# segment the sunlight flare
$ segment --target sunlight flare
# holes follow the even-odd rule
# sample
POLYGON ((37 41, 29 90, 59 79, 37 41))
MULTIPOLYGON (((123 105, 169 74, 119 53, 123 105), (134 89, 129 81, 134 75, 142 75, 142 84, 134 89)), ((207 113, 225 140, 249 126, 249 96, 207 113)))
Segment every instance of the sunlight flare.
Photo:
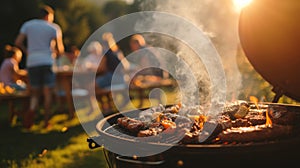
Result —
POLYGON ((233 3, 237 11, 240 11, 241 10, 252 2, 252 0, 233 0, 233 3))

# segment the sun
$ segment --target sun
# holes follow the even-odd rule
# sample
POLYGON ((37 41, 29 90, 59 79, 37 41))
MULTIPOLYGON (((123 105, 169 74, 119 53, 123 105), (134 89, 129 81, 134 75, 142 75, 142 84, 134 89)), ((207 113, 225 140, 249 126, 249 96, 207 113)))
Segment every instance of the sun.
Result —
POLYGON ((238 9, 238 11, 243 10, 241 9, 248 5, 253 1, 251 0, 232 0, 237 11, 238 9))

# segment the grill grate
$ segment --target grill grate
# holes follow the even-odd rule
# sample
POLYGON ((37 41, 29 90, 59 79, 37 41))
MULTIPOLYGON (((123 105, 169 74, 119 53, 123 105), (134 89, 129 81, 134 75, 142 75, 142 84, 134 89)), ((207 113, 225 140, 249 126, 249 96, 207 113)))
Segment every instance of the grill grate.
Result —
MULTIPOLYGON (((124 138, 129 140, 138 141, 136 142, 140 141, 140 137, 138 137, 134 134, 128 131, 127 131, 116 124, 113 124, 102 131, 110 135, 114 136, 118 138, 124 138)), ((146 137, 143 137, 143 141, 148 142, 162 143, 169 144, 178 144, 179 141, 178 136, 174 136, 173 134, 158 134, 158 135, 146 137)))
MULTIPOLYGON (((141 141, 141 138, 136 135, 137 134, 132 133, 116 124, 112 124, 112 125, 105 127, 103 127, 101 132, 102 132, 106 133, 115 138, 119 139, 119 138, 123 139, 137 142, 141 141)), ((162 143, 175 145, 181 145, 179 137, 181 137, 176 134, 158 134, 158 135, 147 137, 142 138, 144 142, 162 143)), ((221 141, 217 139, 213 139, 210 141, 204 142, 201 144, 205 144, 226 145, 238 145, 258 143, 256 142, 227 142, 221 141)), ((300 122, 296 122, 298 123, 294 123, 294 130, 295 130, 291 136, 285 138, 281 137, 280 139, 271 140, 274 141, 280 141, 284 139, 287 139, 300 138, 300 122)), ((287 107, 289 111, 293 111, 296 115, 297 121, 300 121, 300 107, 298 106, 288 106, 282 105, 280 106, 284 106, 287 107)), ((115 116, 114 120, 115 122, 119 116, 116 118, 115 116)), ((274 104, 276 105, 280 105, 281 104, 274 104)), ((182 144, 185 145, 187 144, 182 144)))

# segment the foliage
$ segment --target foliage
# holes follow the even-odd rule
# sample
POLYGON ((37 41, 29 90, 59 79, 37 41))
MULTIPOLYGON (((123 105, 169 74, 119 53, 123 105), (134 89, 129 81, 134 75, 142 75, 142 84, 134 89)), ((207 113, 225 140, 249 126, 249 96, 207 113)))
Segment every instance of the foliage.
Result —
POLYGON ((109 20, 111 20, 123 15, 127 14, 128 13, 128 9, 127 5, 128 6, 125 1, 115 0, 111 1, 108 1, 103 7, 103 12, 107 15, 109 20))
POLYGON ((129 11, 132 12, 145 11, 150 10, 154 10, 157 4, 158 3, 154 0, 150 1, 140 0, 135 0, 131 6, 129 7, 129 11))
POLYGON ((77 46, 81 46, 83 41, 89 36, 90 32, 91 31, 89 26, 88 19, 85 15, 86 11, 85 7, 79 4, 74 1, 75 2, 71 2, 67 8, 67 10, 65 9, 57 9, 56 13, 56 17, 57 21, 61 26, 63 31, 64 39, 64 44, 67 46, 75 45, 77 46))
POLYGON ((58 1, 44 0, 44 3, 54 7, 56 11, 56 15, 55 20, 62 28, 63 33, 64 37, 64 42, 66 46, 74 45, 80 47, 82 46, 84 42, 93 31, 105 22, 105 17, 102 12, 100 7, 92 4, 87 1, 83 0, 70 0, 58 1))
POLYGON ((23 22, 36 16, 39 3, 39 1, 37 0, 30 0, 26 1, 20 0, 16 0, 12 1, 2 1, 0 7, 0 23, 1 21, 2 25, 0 28, 0 34, 1 32, 0 39, 0 47, 1 51, 3 50, 3 46, 6 44, 13 44, 15 38, 18 33, 20 27, 23 22))
MULTIPOLYGON (((2 1, 0 7, 0 23, 1 21, 2 25, 0 28, 0 51, 1 51, 5 50, 3 49, 6 44, 10 44, 12 45, 14 44, 14 40, 17 35, 22 24, 24 22, 37 16, 38 10, 38 6, 40 5, 40 1, 38 0, 29 0, 25 1, 21 0, 14 0, 12 1, 2 1)), ((23 58, 21 63, 20 68, 24 68, 25 66, 25 59, 23 58)), ((0 58, 0 63, 2 62, 3 58, 3 53, 1 53, 0 58)))

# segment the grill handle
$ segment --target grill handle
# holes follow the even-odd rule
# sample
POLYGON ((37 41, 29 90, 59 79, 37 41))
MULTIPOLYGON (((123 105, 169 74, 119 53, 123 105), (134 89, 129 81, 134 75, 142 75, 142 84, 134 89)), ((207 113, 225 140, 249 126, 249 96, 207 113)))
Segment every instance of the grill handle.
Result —
POLYGON ((129 157, 120 156, 116 156, 116 159, 119 161, 131 164, 140 165, 155 166, 161 165, 165 163, 165 160, 153 161, 146 161, 136 160, 129 157))
POLYGON ((94 140, 96 139, 100 139, 101 140, 100 136, 93 136, 95 137, 91 137, 87 138, 88 145, 90 149, 95 149, 101 147, 103 146, 101 145, 100 145, 94 140))

